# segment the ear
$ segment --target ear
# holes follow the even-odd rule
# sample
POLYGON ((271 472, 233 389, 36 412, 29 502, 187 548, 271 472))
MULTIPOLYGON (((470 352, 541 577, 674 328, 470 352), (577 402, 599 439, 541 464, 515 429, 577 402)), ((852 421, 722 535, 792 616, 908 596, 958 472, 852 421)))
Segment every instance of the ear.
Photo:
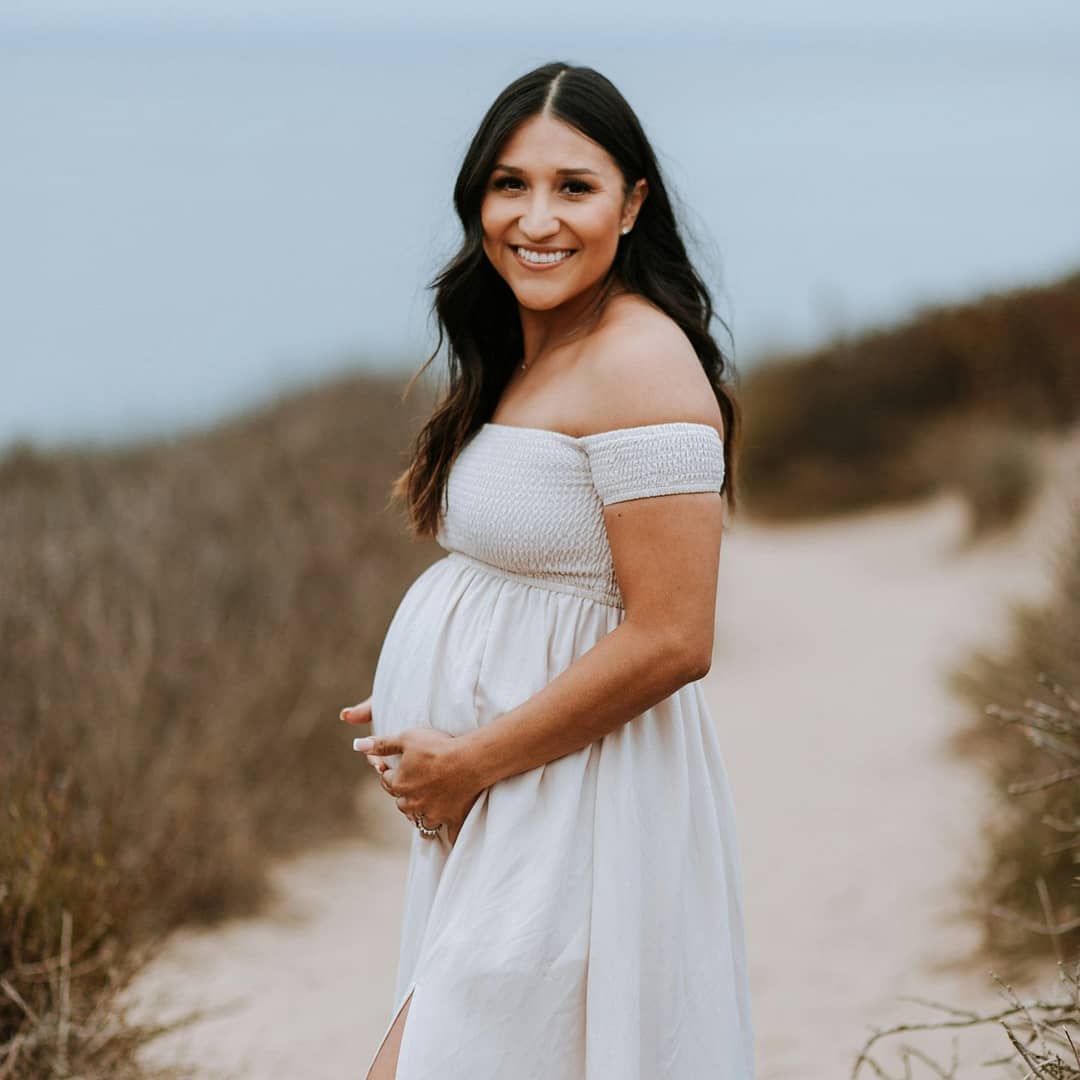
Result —
POLYGON ((632 228, 643 203, 648 194, 648 185, 645 178, 640 178, 635 184, 631 193, 625 201, 622 223, 623 228, 632 228))

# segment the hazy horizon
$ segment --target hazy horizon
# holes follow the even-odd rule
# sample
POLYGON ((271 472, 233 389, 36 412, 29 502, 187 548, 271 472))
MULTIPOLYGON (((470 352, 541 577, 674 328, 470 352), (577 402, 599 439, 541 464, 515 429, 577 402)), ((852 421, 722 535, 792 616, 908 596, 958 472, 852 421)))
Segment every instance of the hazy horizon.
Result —
POLYGON ((833 336, 893 323, 921 307, 1050 279, 1080 264, 1075 196, 1080 150, 1067 133, 1080 86, 1072 39, 1007 19, 967 28, 939 17, 932 34, 887 17, 878 28, 827 20, 811 30, 717 21, 694 33, 658 35, 628 24, 619 34, 537 30, 528 34, 424 32, 411 27, 243 25, 126 22, 116 14, 96 24, 14 29, 0 37, 0 126, 14 166, 0 175, 0 200, 5 218, 0 283, 12 307, 0 326, 7 390, 0 398, 0 446, 19 436, 45 442, 92 437, 118 439, 200 425, 297 383, 348 367, 417 367, 434 345, 425 287, 458 243, 449 192, 468 139, 493 96, 515 75, 554 56, 595 66, 611 77, 641 116, 691 233, 691 248, 735 337, 735 361, 745 366, 767 350, 807 348, 833 336))

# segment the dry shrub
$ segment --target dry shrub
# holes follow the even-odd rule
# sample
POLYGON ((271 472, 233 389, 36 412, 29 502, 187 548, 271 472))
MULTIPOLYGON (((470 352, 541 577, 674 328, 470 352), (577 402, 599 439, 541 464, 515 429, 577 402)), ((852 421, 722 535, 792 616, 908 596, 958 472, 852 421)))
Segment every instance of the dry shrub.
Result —
POLYGON ((905 1022, 874 1030, 855 1056, 851 1078, 875 1077, 879 1080, 914 1080, 919 1064, 927 1068, 920 1074, 945 1080, 974 1075, 961 1059, 960 1046, 964 1034, 992 1025, 1002 1031, 1002 1053, 977 1062, 981 1076, 991 1066, 1002 1066, 1003 1074, 1019 1080, 1080 1080, 1080 961, 1070 965, 1060 964, 1058 974, 1062 988, 1057 995, 1022 996, 991 971, 1004 1003, 995 1010, 986 1013, 918 997, 906 998, 943 1015, 943 1019, 918 1022, 905 1022), (950 1035, 951 1058, 945 1063, 924 1045, 929 1033, 950 1035), (879 1054, 887 1047, 893 1051, 900 1071, 891 1073, 879 1054))
POLYGON ((977 708, 977 719, 952 741, 956 754, 980 761, 989 772, 996 796, 994 816, 984 824, 985 850, 982 868, 968 881, 969 906, 983 928, 978 959, 995 963, 991 973, 1004 1002, 989 1013, 918 998, 911 999, 938 1012, 942 1019, 900 1023, 874 1030, 856 1056, 852 1079, 909 1080, 921 1064, 934 1077, 957 1077, 960 1073, 959 1043, 964 1033, 989 1025, 1002 1029, 1002 1055, 984 1065, 1000 1064, 1018 1079, 1080 1080, 1080 902, 1077 897, 1080 850, 1080 489, 1070 509, 1070 527, 1056 551, 1057 586, 1050 604, 1016 609, 1012 643, 1000 657, 977 652, 970 663, 954 675, 954 687, 977 708), (1018 994, 1010 983, 1040 979, 1055 960, 1059 993, 1018 994), (952 1059, 945 1063, 928 1053, 926 1042, 931 1033, 953 1035, 952 1059), (892 1072, 881 1055, 889 1049, 899 1061, 892 1072))
POLYGON ((1015 429, 989 426, 977 433, 965 448, 966 453, 953 461, 955 484, 966 500, 970 514, 970 533, 974 539, 999 532, 1017 523, 1029 506, 1038 490, 1040 474, 1039 463, 1029 437, 1015 429))
POLYGON ((912 450, 928 429, 946 420, 970 420, 1027 431, 1061 431, 1080 418, 1080 272, 1055 284, 990 295, 974 303, 928 309, 896 328, 875 331, 798 356, 773 358, 750 370, 741 383, 747 421, 742 473, 749 507, 755 516, 780 520, 846 511, 922 497, 942 488, 942 471, 913 467, 912 450))
MULTIPOLYGON (((980 1013, 967 1008, 917 997, 905 998, 940 1013, 942 1019, 899 1023, 875 1029, 855 1057, 851 1080, 870 1074, 880 1080, 911 1080, 914 1065, 926 1065, 930 1075, 949 1079, 961 1075, 960 1041, 965 1033, 992 1025, 1003 1030, 1002 1053, 979 1064, 1004 1066, 1018 1080, 1080 1080, 1080 961, 1074 948, 1080 921, 1058 910, 1042 872, 1028 868, 1037 875, 1024 882, 1027 912, 987 905, 980 895, 977 905, 990 916, 1004 920, 1023 936, 1004 957, 1017 976, 1027 977, 1036 966, 1045 966, 1049 953, 1056 959, 1058 991, 1020 994, 996 970, 989 971, 1004 1002, 995 1009, 980 1013), (943 1062, 931 1052, 927 1041, 931 1033, 952 1035, 951 1060, 943 1062), (902 1071, 891 1073, 880 1054, 891 1049, 902 1071), (1033 918, 1030 908, 1038 907, 1038 918, 1033 918)), ((1042 812, 1056 794, 1062 805, 1075 807, 1080 797, 1080 700, 1075 691, 1043 675, 1022 709, 988 706, 984 712, 1025 733, 1037 752, 1028 763, 1037 773, 1015 775, 1005 792, 1011 830, 1036 848, 1051 831, 1057 836, 1043 855, 1071 852, 1075 857, 1080 848, 1080 816, 1061 818, 1042 812), (1033 792, 1042 796, 1034 806, 1027 801, 1033 792)), ((1070 874, 1074 888, 1080 877, 1070 874)), ((1080 513, 1075 524, 1080 535, 1080 513)))
POLYGON ((973 417, 959 420, 948 420, 931 426, 917 439, 906 459, 911 470, 927 477, 929 484, 956 491, 964 500, 968 510, 969 540, 976 541, 1018 525, 1041 487, 1043 469, 1041 451, 1036 434, 990 419, 973 417))
POLYGON ((388 506, 389 481, 404 466, 410 427, 425 403, 403 410, 397 380, 354 377, 273 402, 216 429, 124 449, 76 448, 46 452, 15 446, 0 462, 0 777, 0 1072, 21 1037, 19 1076, 49 1074, 59 1045, 42 1040, 36 1058, 26 1044, 32 1031, 52 1030, 67 1009, 66 1062, 82 1076, 124 1075, 120 1065, 94 1073, 92 1038, 78 1036, 111 993, 134 947, 180 923, 251 911, 264 896, 266 860, 357 826, 355 788, 363 774, 337 710, 367 695, 379 646, 402 591, 439 549, 407 541, 399 513, 388 506), (53 977, 68 924, 71 973, 65 992, 53 977))
POLYGON ((1052 600, 1045 607, 1023 606, 1015 609, 1011 646, 1000 656, 979 652, 952 678, 954 688, 978 709, 978 717, 952 741, 958 755, 981 762, 1000 796, 998 813, 985 824, 985 865, 971 885, 972 905, 980 912, 984 955, 997 957, 1018 976, 1058 947, 1074 955, 1080 945, 1080 897, 1075 882, 1080 848, 1068 823, 1080 823, 1080 771, 1066 782, 1046 783, 1070 765, 1080 765, 1080 705, 1071 716, 1068 706, 1080 684, 1080 490, 1071 511, 1071 529, 1055 550, 1056 586, 1052 600), (1036 883, 1042 882, 1052 903, 1055 924, 1076 924, 1061 935, 1048 935, 1045 929, 1047 914, 1036 883), (1032 692, 1040 684, 1065 688, 1065 705, 1032 692))

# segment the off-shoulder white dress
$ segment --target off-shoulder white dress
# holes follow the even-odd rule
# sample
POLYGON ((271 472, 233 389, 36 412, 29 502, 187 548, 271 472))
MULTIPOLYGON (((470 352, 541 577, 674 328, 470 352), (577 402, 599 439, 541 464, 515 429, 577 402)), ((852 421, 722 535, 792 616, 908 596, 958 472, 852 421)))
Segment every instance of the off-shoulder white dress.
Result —
MULTIPOLYGON (((396 1080, 752 1080, 753 1052, 742 902, 742 874, 735 811, 716 730, 699 682, 692 682, 600 740, 569 755, 491 786, 475 802, 452 848, 445 835, 427 840, 402 816, 412 835, 395 998, 386 1033, 411 993, 396 1080)), ((603 520, 603 506, 624 500, 684 492, 719 491, 724 475, 723 446, 715 428, 671 421, 577 437, 549 430, 487 423, 470 436, 451 468, 437 540, 447 553, 419 576, 402 599, 385 636, 373 683, 373 732, 382 735, 425 725, 459 734, 486 724, 535 694, 619 624, 624 614, 603 520)))

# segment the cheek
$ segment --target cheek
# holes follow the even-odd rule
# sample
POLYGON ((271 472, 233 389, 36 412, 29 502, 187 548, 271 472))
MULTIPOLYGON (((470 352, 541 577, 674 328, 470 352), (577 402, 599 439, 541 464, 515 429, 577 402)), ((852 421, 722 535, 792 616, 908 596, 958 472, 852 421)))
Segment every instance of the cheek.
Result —
POLYGON ((586 246, 598 252, 611 252, 617 244, 618 230, 618 218, 607 208, 582 216, 575 224, 575 230, 586 246))
POLYGON ((494 259, 496 250, 499 242, 498 238, 503 230, 496 217, 487 206, 482 206, 480 218, 482 233, 482 240, 484 249, 490 259, 494 259))
POLYGON ((485 238, 495 240, 504 232, 510 220, 510 216, 505 208, 498 203, 490 199, 486 199, 481 205, 481 211, 480 215, 481 225, 485 238))
POLYGON ((583 238, 584 242, 584 252, 587 257, 583 262, 593 265, 610 263, 614 258, 617 248, 617 240, 610 230, 599 230, 583 238))

